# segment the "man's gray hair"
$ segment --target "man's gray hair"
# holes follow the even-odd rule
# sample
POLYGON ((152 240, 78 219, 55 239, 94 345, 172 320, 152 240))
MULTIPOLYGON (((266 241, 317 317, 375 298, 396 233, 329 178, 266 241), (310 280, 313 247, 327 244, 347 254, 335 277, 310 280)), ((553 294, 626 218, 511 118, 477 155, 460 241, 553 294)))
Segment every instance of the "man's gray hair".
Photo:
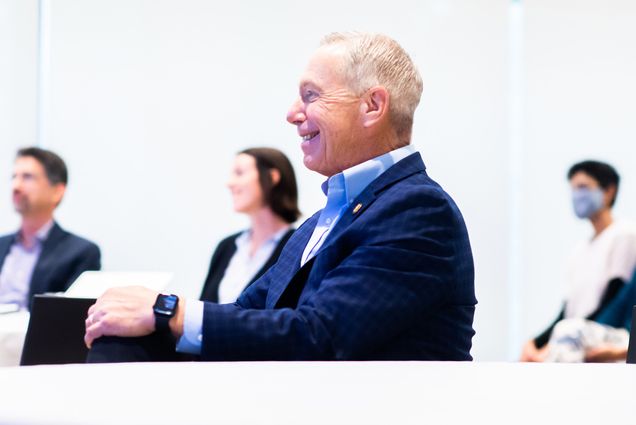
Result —
POLYGON ((345 71, 349 86, 356 94, 360 95, 370 88, 378 85, 386 88, 390 97, 390 117, 401 143, 406 144, 410 142, 414 113, 416 108, 419 103, 423 86, 421 77, 410 57, 406 52, 396 41, 385 35, 368 33, 350 32, 346 33, 332 33, 323 38, 320 46, 344 46, 345 71))

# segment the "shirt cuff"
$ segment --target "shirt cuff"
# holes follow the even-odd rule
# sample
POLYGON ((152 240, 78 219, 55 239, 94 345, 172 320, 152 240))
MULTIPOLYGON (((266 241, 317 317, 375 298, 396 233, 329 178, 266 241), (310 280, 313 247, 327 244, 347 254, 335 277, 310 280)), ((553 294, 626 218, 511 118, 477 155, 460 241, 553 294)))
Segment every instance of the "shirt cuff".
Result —
POLYGON ((201 301, 187 300, 184 316, 184 330, 183 334, 179 339, 176 348, 177 352, 200 355, 202 343, 202 329, 204 309, 204 302, 201 301))

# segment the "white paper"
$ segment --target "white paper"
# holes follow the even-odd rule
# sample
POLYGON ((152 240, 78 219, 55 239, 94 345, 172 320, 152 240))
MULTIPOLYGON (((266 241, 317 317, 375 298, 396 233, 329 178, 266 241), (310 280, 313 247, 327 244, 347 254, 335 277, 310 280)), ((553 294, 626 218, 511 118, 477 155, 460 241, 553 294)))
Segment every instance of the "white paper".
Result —
POLYGON ((20 306, 17 304, 10 303, 6 304, 0 304, 0 314, 4 314, 16 312, 20 310, 20 306))
POLYGON ((98 298, 108 289, 116 287, 131 286, 143 286, 161 292, 168 286, 173 277, 173 273, 169 272, 127 272, 85 271, 75 281, 64 294, 64 296, 78 298, 98 298))

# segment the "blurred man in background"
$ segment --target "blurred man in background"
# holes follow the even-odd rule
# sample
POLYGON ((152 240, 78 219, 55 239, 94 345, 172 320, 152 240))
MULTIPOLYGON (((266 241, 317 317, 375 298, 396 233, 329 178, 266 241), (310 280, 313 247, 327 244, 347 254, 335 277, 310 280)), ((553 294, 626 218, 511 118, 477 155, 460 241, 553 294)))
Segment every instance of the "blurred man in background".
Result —
POLYGON ((68 180, 68 172, 64 161, 53 152, 35 147, 19 149, 14 165, 12 180, 13 205, 21 218, 20 229, 15 233, 0 237, 0 304, 12 304, 18 309, 29 308, 32 296, 39 293, 64 291, 85 270, 100 270, 100 250, 96 244, 65 231, 54 220, 54 211, 63 199, 68 180))

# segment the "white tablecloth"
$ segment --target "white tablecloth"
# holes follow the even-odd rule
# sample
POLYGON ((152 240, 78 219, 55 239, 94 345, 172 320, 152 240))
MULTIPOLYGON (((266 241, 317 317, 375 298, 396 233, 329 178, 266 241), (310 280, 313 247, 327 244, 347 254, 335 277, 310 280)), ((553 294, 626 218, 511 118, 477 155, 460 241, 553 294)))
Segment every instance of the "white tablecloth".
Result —
POLYGON ((636 423, 636 365, 616 364, 548 364, 413 362, 266 362, 262 363, 174 363, 44 366, 0 368, 0 424, 278 424, 347 424, 467 424, 570 424, 619 425, 636 423))
POLYGON ((29 313, 25 311, 12 313, 0 314, 0 366, 17 366, 19 363, 29 318, 29 313))

